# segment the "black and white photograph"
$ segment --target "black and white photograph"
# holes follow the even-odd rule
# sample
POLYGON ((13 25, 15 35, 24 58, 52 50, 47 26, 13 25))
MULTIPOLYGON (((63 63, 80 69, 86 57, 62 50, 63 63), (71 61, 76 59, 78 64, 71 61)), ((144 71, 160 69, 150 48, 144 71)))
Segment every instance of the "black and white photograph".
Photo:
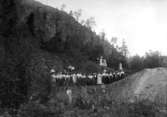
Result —
POLYGON ((167 117, 167 0, 0 0, 0 117, 167 117))

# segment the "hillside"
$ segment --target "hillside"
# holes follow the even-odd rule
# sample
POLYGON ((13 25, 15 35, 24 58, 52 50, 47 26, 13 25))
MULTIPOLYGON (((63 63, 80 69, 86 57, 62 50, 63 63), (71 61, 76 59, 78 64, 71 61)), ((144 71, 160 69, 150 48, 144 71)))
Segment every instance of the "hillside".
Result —
POLYGON ((101 40, 99 36, 88 28, 78 23, 73 17, 66 13, 57 9, 47 6, 33 0, 0 0, 0 55, 0 75, 1 81, 0 85, 2 90, 0 92, 1 96, 0 97, 3 103, 1 104, 4 106, 8 105, 10 108, 11 104, 17 107, 26 100, 28 100, 32 95, 36 95, 37 98, 42 97, 47 97, 50 93, 51 88, 50 81, 50 77, 49 72, 51 68, 55 68, 56 73, 61 72, 69 65, 75 66, 77 70, 75 71, 84 72, 97 72, 101 70, 97 63, 97 58, 102 55, 106 56, 106 53, 110 53, 110 49, 112 48, 108 42, 104 40, 101 40), (11 87, 5 87, 9 85, 11 87), (17 98, 12 98, 14 96, 17 98))
MULTIPOLYGON (((151 70, 144 70, 133 75, 121 81, 109 85, 77 87, 70 87, 73 92, 73 100, 72 104, 68 104, 68 98, 66 94, 66 87, 57 87, 51 82, 50 71, 51 67, 55 69, 56 73, 63 71, 65 67, 72 64, 77 68, 76 72, 88 72, 88 73, 101 71, 101 69, 97 63, 97 58, 102 55, 108 59, 110 67, 117 68, 119 62, 126 64, 124 56, 105 40, 103 39, 90 29, 80 24, 71 16, 65 12, 42 4, 33 0, 1 0, 0 3, 0 61, 0 110, 14 108, 19 110, 19 117, 42 117, 65 116, 63 117, 72 116, 86 116, 84 117, 91 116, 115 116, 113 117, 122 116, 128 112, 128 116, 134 117, 135 111, 136 108, 140 108, 138 114, 144 113, 154 115, 155 113, 151 113, 154 109, 152 106, 143 104, 138 107, 138 103, 136 104, 136 98, 141 99, 145 98, 149 100, 149 104, 162 104, 160 103, 166 104, 166 73, 166 69, 162 68, 151 70), (146 107, 146 110, 142 110, 141 107, 146 107), (132 106, 132 108, 128 108, 128 106, 132 106), (161 77, 157 79, 160 75, 161 77)), ((156 112, 159 114, 159 110, 155 109, 156 112)))

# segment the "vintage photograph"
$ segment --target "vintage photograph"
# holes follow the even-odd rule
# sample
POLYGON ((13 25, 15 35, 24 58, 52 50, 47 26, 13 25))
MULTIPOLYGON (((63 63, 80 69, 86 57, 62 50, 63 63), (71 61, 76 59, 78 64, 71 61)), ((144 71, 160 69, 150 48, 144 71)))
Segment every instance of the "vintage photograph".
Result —
POLYGON ((0 0, 0 117, 167 117, 167 0, 0 0))

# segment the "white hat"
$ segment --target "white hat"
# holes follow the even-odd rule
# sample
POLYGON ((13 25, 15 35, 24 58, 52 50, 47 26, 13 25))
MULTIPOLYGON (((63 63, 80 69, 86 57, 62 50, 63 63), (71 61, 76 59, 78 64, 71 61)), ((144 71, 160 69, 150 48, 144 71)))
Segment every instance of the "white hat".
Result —
POLYGON ((50 73, 54 73, 55 71, 56 70, 52 69, 51 68, 50 73))

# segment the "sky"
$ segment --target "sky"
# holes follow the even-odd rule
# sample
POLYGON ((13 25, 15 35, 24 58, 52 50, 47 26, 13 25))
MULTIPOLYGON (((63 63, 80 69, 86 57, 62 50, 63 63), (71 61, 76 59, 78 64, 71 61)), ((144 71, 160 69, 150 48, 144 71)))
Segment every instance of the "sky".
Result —
POLYGON ((143 55, 150 50, 155 51, 160 51, 162 55, 167 55, 167 0, 36 0, 48 5, 49 5, 53 7, 60 8, 61 8, 62 3, 66 5, 65 11, 82 9, 83 20, 85 18, 94 17, 96 22, 96 26, 94 28, 97 33, 103 31, 105 32, 108 39, 109 40, 113 37, 117 37, 120 42, 123 38, 126 42, 129 50, 129 54, 131 55, 135 55, 137 54, 142 56, 143 55))

